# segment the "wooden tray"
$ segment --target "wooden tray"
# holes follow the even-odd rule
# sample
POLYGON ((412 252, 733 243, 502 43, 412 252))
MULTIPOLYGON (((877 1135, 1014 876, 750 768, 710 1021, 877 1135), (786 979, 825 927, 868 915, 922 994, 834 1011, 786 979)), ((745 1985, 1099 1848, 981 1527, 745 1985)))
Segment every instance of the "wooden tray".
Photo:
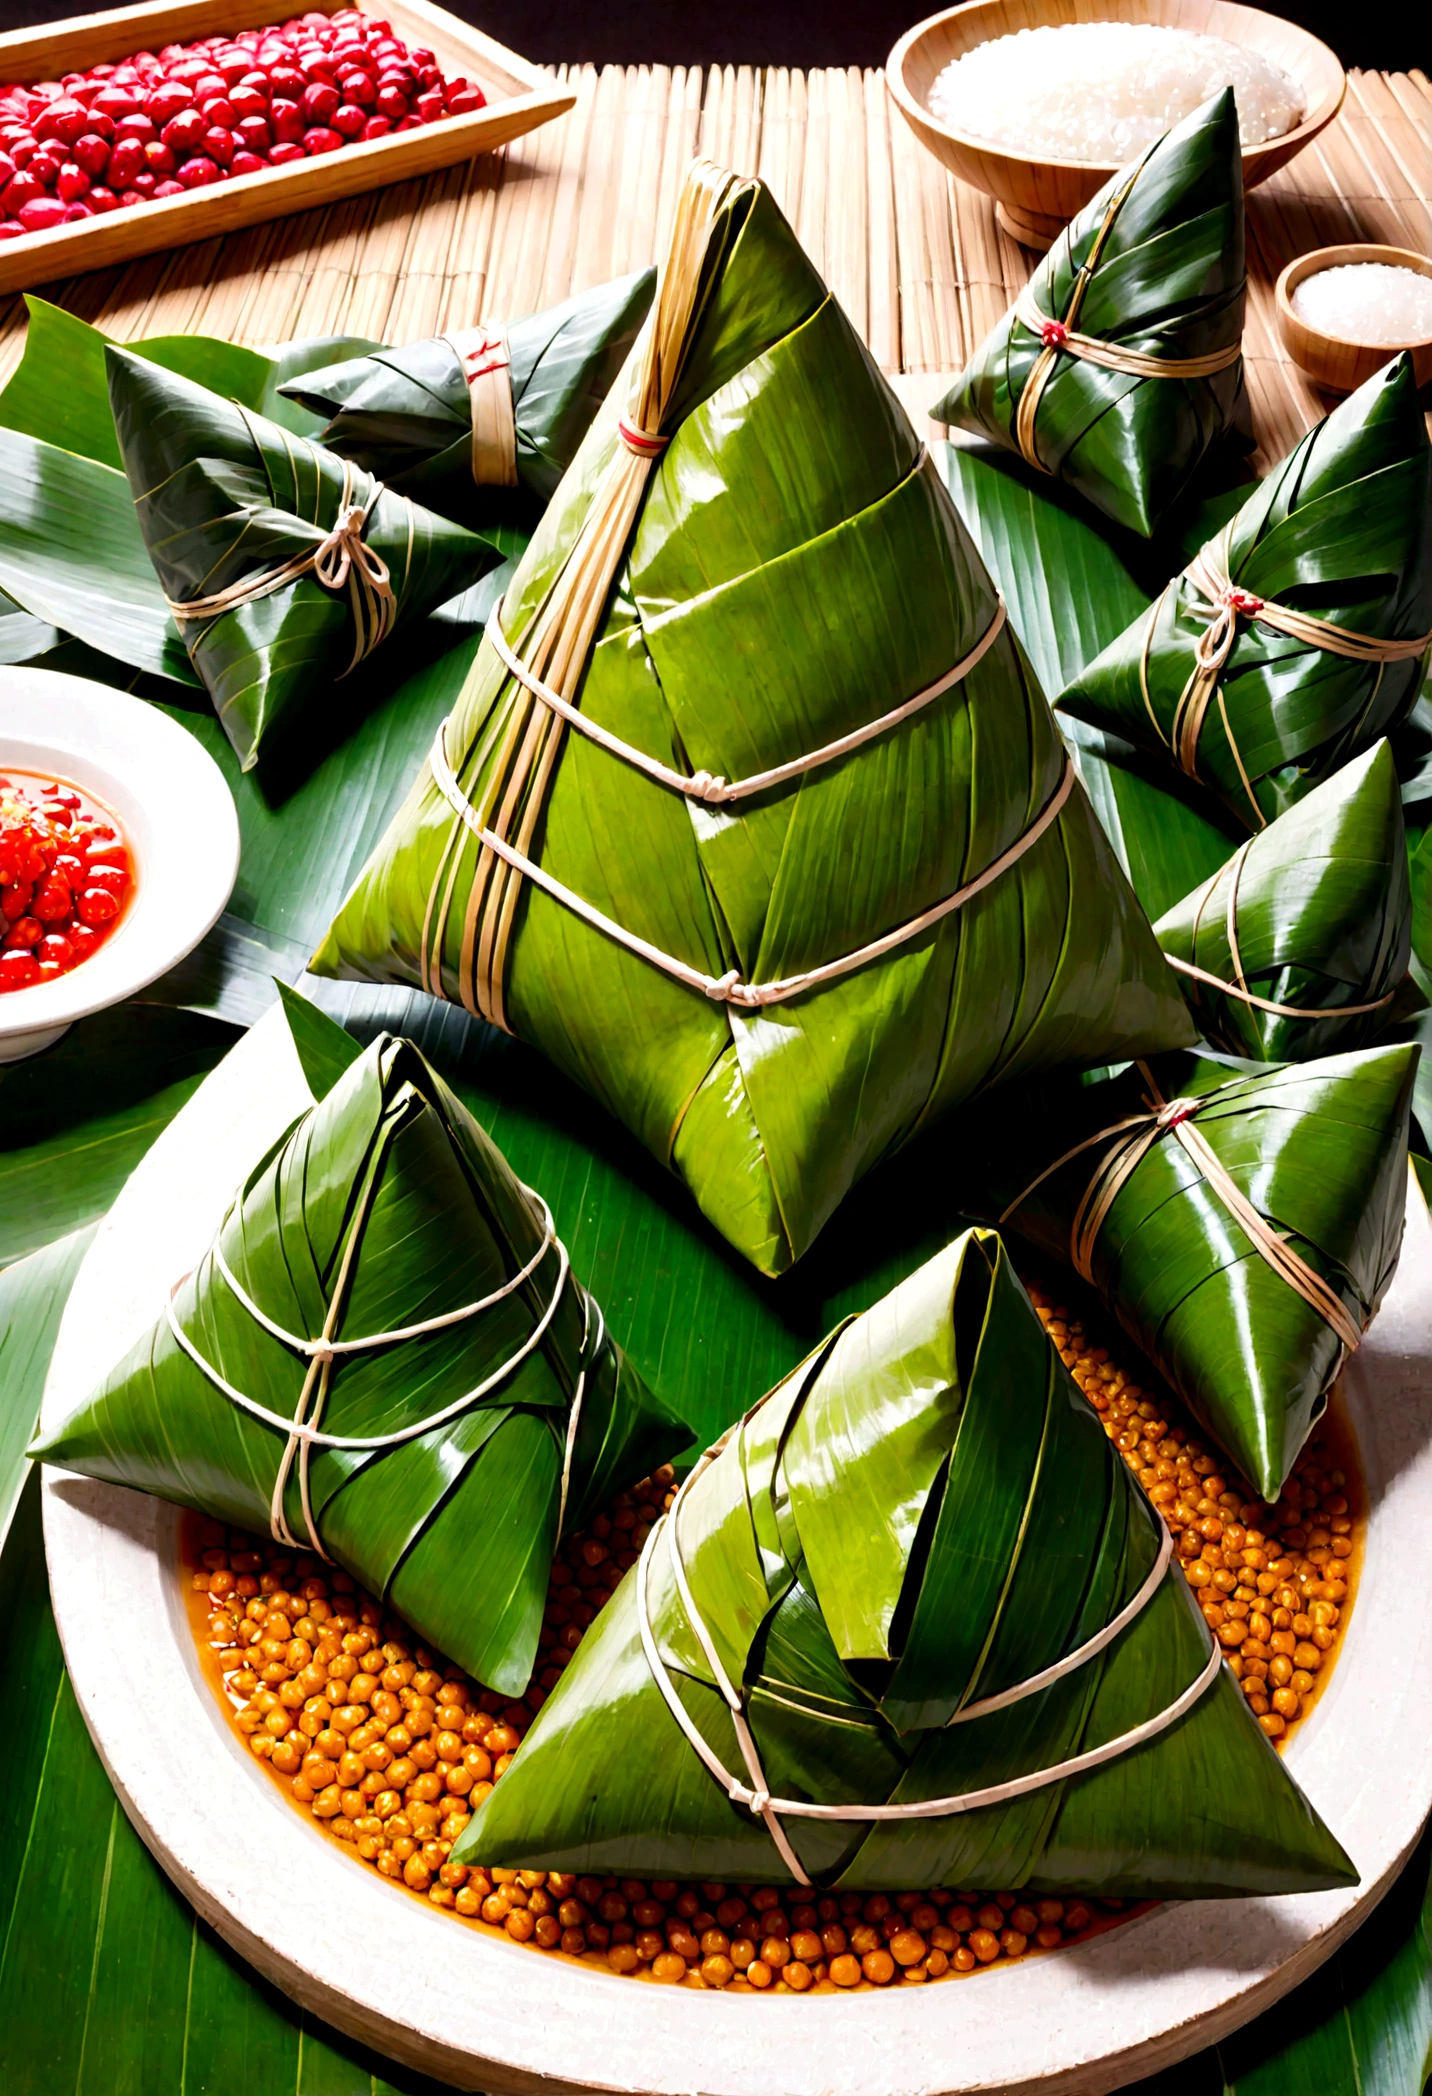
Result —
MULTIPOLYGON (((350 6, 382 16, 407 43, 431 47, 444 74, 461 73, 481 86, 489 101, 482 110, 187 193, 0 243, 0 292, 19 290, 65 276, 200 241, 462 162, 543 124, 572 108, 576 93, 492 39, 426 0, 310 0, 315 10, 332 14, 350 6)), ((29 83, 174 42, 260 27, 285 17, 276 0, 177 0, 177 4, 134 6, 0 35, 0 80, 29 83)))

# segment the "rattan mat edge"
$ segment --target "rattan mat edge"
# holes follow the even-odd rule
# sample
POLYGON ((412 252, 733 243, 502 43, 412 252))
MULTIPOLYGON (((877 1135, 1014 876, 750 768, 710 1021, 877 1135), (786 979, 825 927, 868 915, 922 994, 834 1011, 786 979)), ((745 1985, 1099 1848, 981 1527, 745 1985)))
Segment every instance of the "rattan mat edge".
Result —
MULTIPOLYGON (((1035 259, 997 228, 990 200, 944 173, 892 111, 878 71, 733 68, 558 68, 580 91, 574 111, 498 152, 452 170, 206 243, 47 287, 46 296, 120 339, 203 332, 259 347, 300 336, 348 333, 397 342, 553 304, 578 289, 654 261, 664 241, 682 172, 695 152, 767 179, 815 262, 914 412, 922 415, 1025 282, 1035 259)), ((1358 239, 1432 251, 1432 81, 1413 73, 1353 72, 1343 114, 1311 147, 1249 198, 1250 307, 1245 345, 1255 422, 1265 463, 1278 458, 1328 405, 1283 355, 1273 325, 1271 287, 1285 261, 1314 246, 1358 239)), ((19 362, 26 320, 22 299, 0 300, 0 381, 19 362)))

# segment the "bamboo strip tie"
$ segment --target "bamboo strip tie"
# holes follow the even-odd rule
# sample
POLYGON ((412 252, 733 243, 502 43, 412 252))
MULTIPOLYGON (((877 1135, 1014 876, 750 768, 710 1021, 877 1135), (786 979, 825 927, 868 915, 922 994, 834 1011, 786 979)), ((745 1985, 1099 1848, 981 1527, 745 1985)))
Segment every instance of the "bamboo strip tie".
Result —
MULTIPOLYGON (((540 1213, 543 1233, 537 1250, 509 1280, 480 1300, 406 1327, 346 1340, 335 1338, 376 1178, 370 1174, 353 1217, 319 1339, 293 1334, 266 1314, 232 1274, 219 1242, 232 1207, 211 1244, 209 1256, 241 1308, 266 1332, 307 1360, 308 1365, 292 1417, 276 1413, 233 1386, 194 1344, 179 1322, 174 1301, 188 1274, 173 1283, 165 1303, 167 1325, 180 1348, 214 1386, 239 1409, 286 1436, 271 1495, 270 1516, 272 1540, 291 1548, 311 1547, 325 1562, 332 1562, 322 1543, 310 1500, 309 1461, 312 1448, 369 1451, 390 1449, 413 1441, 461 1416, 497 1388, 538 1347, 555 1315, 570 1275, 570 1260, 546 1203, 531 1187, 520 1188, 540 1213), (383 1435, 345 1436, 322 1431, 318 1424, 326 1405, 335 1359, 409 1341, 449 1328, 489 1310, 524 1286, 555 1247, 559 1268, 550 1297, 529 1335, 510 1357, 473 1389, 438 1411, 383 1435), (309 1545, 304 1546, 291 1532, 282 1503, 296 1452, 298 1457, 300 1498, 309 1545)), ((595 1361, 606 1334, 599 1310, 597 1344, 589 1351, 592 1300, 584 1296, 584 1325, 579 1367, 568 1417, 559 1498, 559 1536, 565 1517, 572 1461, 589 1360, 595 1361)))
POLYGON ((1169 734, 1165 734, 1154 710, 1148 682, 1149 654, 1161 607, 1178 582, 1170 583, 1148 612, 1140 654, 1140 683, 1145 706, 1157 733, 1186 775, 1198 780, 1198 748, 1211 700, 1216 694, 1225 733, 1258 828, 1267 827, 1230 724, 1219 681, 1237 642, 1239 617, 1256 623, 1307 646, 1382 672, 1389 664, 1420 659, 1432 648, 1432 631, 1413 638, 1381 639, 1258 596, 1231 583, 1230 546, 1235 519, 1201 549, 1183 572, 1183 579, 1213 607, 1213 617, 1194 645, 1194 665, 1175 706, 1169 734))
POLYGON ((1153 379, 1191 379, 1211 376, 1237 362, 1242 353, 1241 339, 1226 347, 1195 358, 1160 357, 1133 350, 1077 331, 1075 325, 1087 290, 1117 218, 1146 162, 1141 162, 1110 201, 1089 254, 1077 273, 1064 316, 1056 318, 1042 312, 1031 282, 1026 285, 1013 306, 1016 320, 1039 338, 1042 345, 1023 388, 1017 408, 1014 429, 1016 443, 1026 462, 1040 471, 1052 473, 1038 454, 1035 424, 1041 400, 1062 353, 1113 372, 1153 379))
MULTIPOLYGON (((1218 1674, 1222 1653, 1214 1643, 1199 1674, 1162 1712, 1100 1746, 1046 1767, 970 1793, 900 1803, 827 1805, 771 1795, 742 1697, 732 1682, 691 1591, 679 1543, 679 1519, 689 1490, 735 1435, 741 1439, 759 1404, 707 1451, 680 1487, 671 1508, 649 1535, 634 1575, 639 1634, 650 1673, 681 1732, 732 1801, 761 1819, 786 1868, 802 1887, 813 1885, 781 1822, 791 1817, 830 1822, 890 1822, 949 1817, 1009 1801, 1118 1759, 1175 1724, 1200 1698, 1218 1674), (679 1599, 731 1718, 748 1780, 744 1782, 726 1767, 685 1708, 657 1644, 651 1622, 648 1591, 653 1553, 663 1532, 679 1599)), ((1130 1602, 1097 1634, 1062 1660, 1005 1691, 955 1712, 950 1725, 988 1714, 1035 1695, 1097 1656, 1142 1612, 1161 1585, 1173 1557, 1172 1535, 1165 1534, 1153 1567, 1130 1602)))
POLYGON ((1001 1228, 1043 1181, 1084 1151, 1107 1142, 1110 1146, 1081 1197, 1070 1229, 1070 1259, 1081 1278, 1093 1286, 1092 1259, 1098 1236, 1118 1196, 1153 1147, 1166 1134, 1172 1134, 1217 1199, 1271 1269, 1323 1318, 1338 1338, 1346 1356, 1361 1344, 1362 1332, 1332 1288, 1245 1197, 1194 1122, 1194 1117, 1219 1099, 1227 1085, 1205 1095, 1165 1100, 1147 1063, 1137 1063, 1147 1088, 1144 1113, 1129 1116, 1076 1144, 1049 1164, 1008 1206, 998 1220, 1001 1228))
POLYGON ((1239 883, 1248 854, 1257 839, 1256 835, 1247 839, 1225 866, 1219 869, 1205 886, 1195 916, 1191 941, 1196 952, 1197 934, 1204 910, 1226 872, 1231 877, 1225 920, 1225 931, 1236 979, 1232 983, 1172 954, 1164 954, 1168 964, 1178 972, 1271 1015, 1310 1020, 1363 1015, 1387 1006, 1397 994, 1395 988, 1373 1002, 1302 1009, 1263 998, 1249 991, 1237 937, 1236 916, 1239 883))
MULTIPOLYGON (((165 599, 177 624, 213 620, 300 582, 309 575, 334 596, 347 589, 355 627, 355 652, 342 676, 347 676, 387 637, 396 616, 397 603, 387 562, 362 538, 378 499, 387 491, 380 481, 372 481, 365 501, 353 500, 359 469, 345 459, 337 521, 308 552, 294 555, 275 569, 256 572, 213 594, 181 601, 165 599)), ((393 498, 404 503, 408 521, 408 562, 410 566, 416 514, 404 497, 393 498)))
POLYGON ((510 346, 506 329, 496 324, 443 336, 457 357, 469 390, 471 417, 471 465, 474 482, 480 486, 515 487, 518 483, 516 460, 516 422, 510 370, 510 346))

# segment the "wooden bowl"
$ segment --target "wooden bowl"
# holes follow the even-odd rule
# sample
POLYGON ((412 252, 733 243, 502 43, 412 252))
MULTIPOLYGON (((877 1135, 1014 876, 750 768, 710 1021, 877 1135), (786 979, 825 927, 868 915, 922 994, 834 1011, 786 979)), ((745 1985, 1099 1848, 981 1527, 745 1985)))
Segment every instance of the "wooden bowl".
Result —
POLYGON ((1115 163, 1035 158, 955 130, 937 120, 928 109, 928 92, 944 67, 981 43, 1026 29, 1099 19, 1178 28, 1219 36, 1262 53, 1293 76, 1303 90, 1307 115, 1292 131, 1243 152, 1244 187, 1251 190, 1297 154, 1338 114, 1347 87, 1344 70, 1330 48, 1295 24, 1229 0, 1063 0, 970 0, 915 25, 895 46, 885 67, 889 92, 918 138, 953 174, 994 197, 1000 225, 1023 244, 1042 251, 1118 169, 1115 163))
POLYGON ((1279 332, 1289 355, 1320 388, 1341 393, 1353 391, 1404 349, 1411 353, 1416 381, 1420 387, 1432 383, 1432 332, 1424 338, 1390 345, 1351 341, 1313 328, 1297 314, 1292 303, 1292 292, 1305 278, 1342 264, 1383 263, 1406 268, 1432 278, 1432 258, 1414 251, 1372 243, 1323 247, 1296 258, 1283 269, 1275 286, 1275 299, 1279 332))

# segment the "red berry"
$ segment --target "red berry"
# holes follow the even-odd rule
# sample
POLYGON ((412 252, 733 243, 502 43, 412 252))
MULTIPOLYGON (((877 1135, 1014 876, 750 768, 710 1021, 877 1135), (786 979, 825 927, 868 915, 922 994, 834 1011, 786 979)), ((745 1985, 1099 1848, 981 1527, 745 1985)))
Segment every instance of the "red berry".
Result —
POLYGON ((0 222, 0 239, 8 240, 23 236, 27 229, 17 220, 5 220, 0 222))
POLYGON ((227 97, 229 83, 221 73, 211 70, 202 75, 192 83, 192 91, 195 102, 202 108, 205 101, 218 97, 227 97))
POLYGON ((144 112, 160 131, 183 110, 194 105, 194 96, 187 84, 171 79, 155 90, 148 98, 144 112))
POLYGON ((23 949, 0 954, 0 990, 10 991, 30 986, 41 979, 39 966, 30 953, 23 949))
POLYGON ((372 115, 365 120, 362 136, 366 142, 391 134, 393 127, 389 119, 381 115, 372 115))
POLYGON ((137 194, 142 202, 154 198, 159 178, 146 168, 132 178, 131 190, 137 194))
POLYGON ((278 166, 289 164, 306 158, 302 143, 281 140, 270 149, 269 159, 272 164, 278 166))
POLYGON ((185 188, 181 181, 172 178, 168 178, 162 181, 157 182, 153 194, 154 200, 161 200, 166 198, 185 194, 185 188))
POLYGON ((346 101, 368 109, 373 107, 376 101, 377 89, 376 82, 366 70, 352 70, 341 76, 339 84, 343 97, 346 101))
POLYGON ((57 963, 62 969, 72 966, 76 957, 74 948, 69 938, 60 933, 51 933, 43 938, 38 949, 38 958, 43 962, 57 963))
POLYGON ((33 915, 46 925, 59 922, 68 916, 71 906, 70 888, 62 881, 51 879, 41 886, 33 901, 33 915))
POLYGON ((469 113, 482 109, 486 104, 486 99, 481 90, 475 87, 469 87, 455 93, 450 93, 447 99, 447 109, 449 114, 454 115, 469 113))
POLYGON ((391 122, 396 123, 409 113, 408 99, 404 92, 395 84, 387 84, 378 89, 376 97, 376 110, 391 122))
POLYGON ((236 121, 256 117, 265 119, 271 101, 269 95, 255 87, 240 85, 234 89, 230 98, 236 121))
POLYGON ((82 923, 92 929, 109 924, 118 915, 119 900, 105 888, 90 886, 82 892, 76 904, 76 912, 82 923))
MULTIPOLYGON (((5 943, 8 948, 33 948, 43 935, 43 926, 34 915, 23 915, 11 924, 5 943)), ((113 898, 106 897, 109 901, 114 902, 113 898)))
POLYGON ((271 112, 271 124, 275 140, 281 143, 296 143, 302 140, 305 124, 302 110, 298 104, 284 99, 274 99, 271 112))
POLYGON ((44 195, 43 184, 26 170, 13 176, 0 197, 0 204, 11 216, 16 216, 25 204, 44 195))
POLYGON ((176 167, 175 154, 164 141, 155 141, 144 145, 143 151, 146 170, 157 179, 172 176, 176 167))
POLYGON ((48 104, 36 119, 34 129, 36 139, 54 138, 69 146, 90 127, 88 110, 82 105, 67 96, 48 104))
POLYGON ((158 130, 152 119, 143 112, 121 119, 116 127, 116 140, 131 138, 141 144, 158 138, 158 130))
POLYGON ((57 192, 60 199, 67 204, 76 203, 85 196, 91 187, 90 178, 81 167, 71 161, 61 167, 57 180, 57 192))
POLYGON ((220 179, 220 168, 214 159, 203 155, 196 155, 185 161, 179 172, 179 181, 186 189, 207 186, 220 179))
POLYGON ((31 161, 27 170, 48 189, 53 188, 64 160, 54 150, 52 145, 40 148, 31 161))
POLYGON ((119 208, 120 199, 109 186, 96 184, 92 187, 86 200, 95 214, 106 214, 119 208))
POLYGON ((82 137, 73 149, 73 159, 93 180, 105 175, 109 165, 112 149, 110 145, 96 134, 90 133, 82 137))
POLYGON ((117 125, 128 116, 142 112, 142 102, 131 88, 108 85, 99 90, 90 103, 91 114, 102 113, 117 125))
POLYGON ((202 143, 203 153, 220 168, 226 169, 231 165, 238 142, 233 132, 225 127, 214 126, 205 131, 202 143))
POLYGON ((345 141, 338 132, 325 126, 315 126, 306 131, 303 138, 303 147, 306 154, 314 156, 341 149, 345 141))
POLYGON ((0 149, 0 194, 18 170, 10 155, 0 149))
POLYGON ((267 161, 257 153, 246 148, 240 148, 234 155, 230 171, 235 176, 246 175, 262 171, 267 161))
POLYGON ((181 161, 188 155, 198 151, 207 126, 197 108, 186 109, 166 123, 161 135, 164 145, 169 148, 177 160, 181 161))
POLYGON ((110 157, 108 175, 111 186, 120 190, 126 189, 145 166, 144 147, 137 138, 122 137, 117 140, 110 157))
POLYGON ((272 92, 275 97, 281 95, 297 100, 307 83, 303 72, 292 64, 274 65, 270 73, 272 92))
POLYGON ((31 200, 22 206, 17 214, 26 231, 33 232, 47 230, 64 223, 69 208, 56 199, 42 196, 31 200))
POLYGON ((344 103, 334 112, 331 121, 331 128, 346 140, 355 139, 362 135, 366 119, 366 112, 356 105, 344 103))
POLYGON ((200 113, 207 127, 232 130, 237 123, 237 112, 231 100, 226 96, 215 96, 207 99, 200 105, 200 113))
POLYGON ((306 88, 301 99, 301 106, 308 126, 326 126, 340 105, 342 99, 336 87, 325 83, 316 83, 306 88))
POLYGON ((414 112, 422 122, 429 123, 437 120, 445 114, 443 95, 438 88, 430 88, 419 94, 416 100, 414 112))
POLYGON ((252 154, 265 153, 273 141, 272 129, 267 120, 260 116, 242 117, 237 128, 242 147, 252 154))
POLYGON ((66 935, 73 950, 76 963, 89 957, 97 948, 101 942, 100 935, 81 923, 76 922, 71 925, 66 935))
POLYGON ((32 895, 32 884, 27 881, 17 881, 6 887, 0 901, 0 912, 7 922, 13 922, 24 916, 29 908, 32 895))

